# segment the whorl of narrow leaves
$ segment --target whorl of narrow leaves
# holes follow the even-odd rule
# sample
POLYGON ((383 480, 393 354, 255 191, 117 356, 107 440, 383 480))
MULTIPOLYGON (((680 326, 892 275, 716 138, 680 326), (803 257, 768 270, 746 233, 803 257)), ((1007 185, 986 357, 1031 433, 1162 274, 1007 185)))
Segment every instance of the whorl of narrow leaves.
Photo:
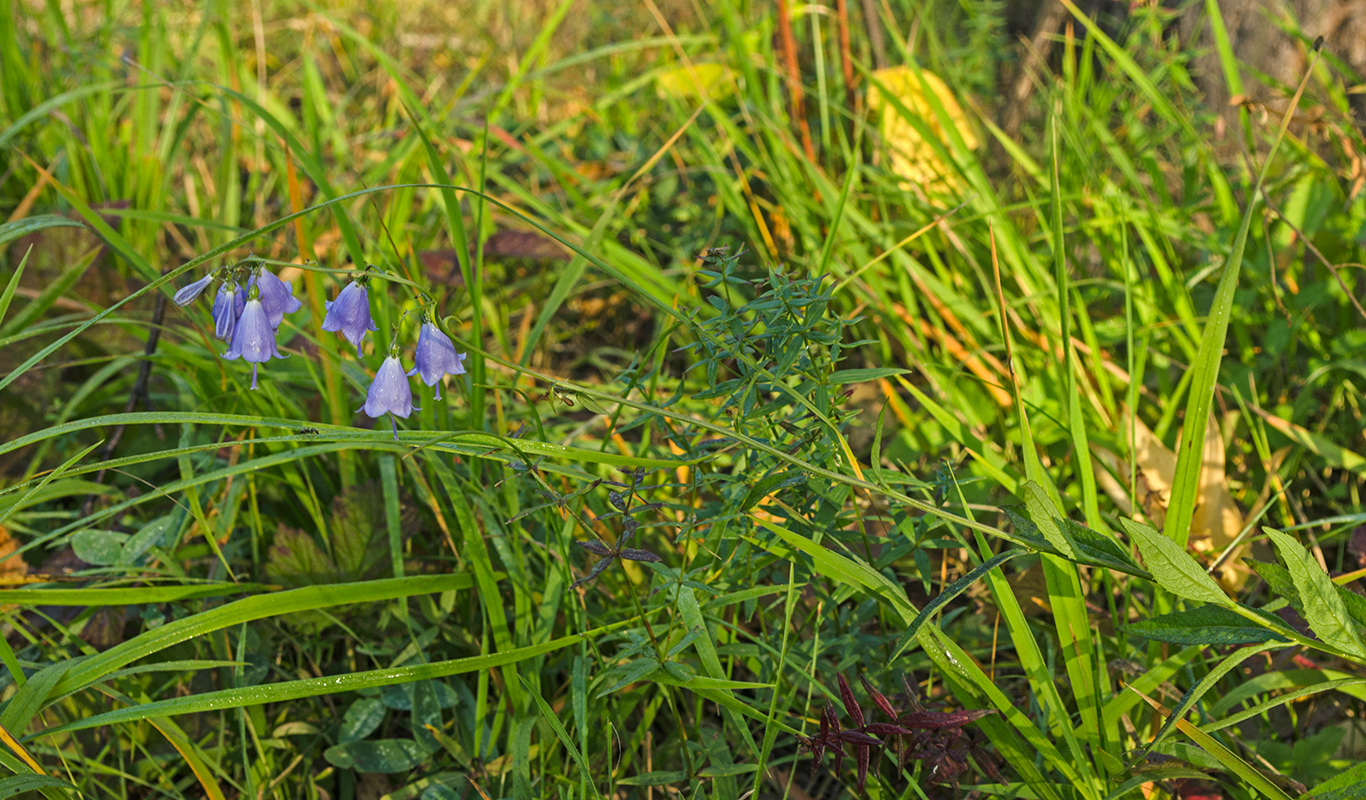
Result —
POLYGON ((623 531, 613 546, 597 540, 576 541, 580 547, 604 558, 593 566, 589 573, 572 584, 571 588, 575 588, 597 577, 613 562, 619 559, 653 563, 661 563, 663 558, 648 550, 628 547, 635 536, 641 523, 631 515, 663 507, 660 503, 641 504, 631 508, 630 499, 639 488, 645 475, 644 471, 638 469, 632 475, 632 482, 627 488, 631 491, 625 494, 615 490, 609 492, 609 503, 617 510, 598 516, 599 521, 614 516, 621 516, 623 531))
POLYGON ((836 773, 842 770, 846 744, 852 747, 857 767, 857 789, 862 794, 873 755, 895 739, 899 748, 898 763, 903 766, 907 760, 921 760, 928 766, 930 779, 957 784, 958 777, 967 769, 967 759, 970 754, 988 771, 994 773, 995 767, 964 733, 963 728, 972 722, 993 713, 994 709, 963 710, 954 712, 927 711, 920 707, 911 684, 902 677, 913 710, 902 713, 864 677, 860 676, 866 690, 879 710, 894 722, 869 722, 844 676, 836 674, 841 702, 855 727, 843 729, 836 713, 829 704, 822 710, 819 733, 800 742, 814 755, 813 770, 819 766, 827 749, 834 752, 836 773))

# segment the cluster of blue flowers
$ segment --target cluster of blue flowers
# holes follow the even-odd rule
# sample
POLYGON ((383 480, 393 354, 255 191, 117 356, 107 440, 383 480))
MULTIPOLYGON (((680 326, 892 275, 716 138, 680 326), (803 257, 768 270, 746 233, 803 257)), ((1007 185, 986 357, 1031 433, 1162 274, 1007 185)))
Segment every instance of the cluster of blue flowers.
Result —
MULTIPOLYGON (((175 292, 174 303, 188 307, 216 278, 221 281, 212 309, 216 337, 229 343, 223 357, 228 360, 244 359, 252 364, 252 389, 257 389, 257 367, 273 358, 286 358, 279 352, 275 337, 285 315, 301 309, 302 303, 294 297, 292 284, 283 281, 259 262, 251 260, 213 272, 175 292)), ((408 418, 414 408, 409 377, 417 373, 425 385, 435 387, 435 399, 441 399, 440 383, 444 376, 465 374, 464 353, 457 353, 451 339, 436 325, 429 310, 424 312, 415 351, 415 368, 405 371, 400 360, 397 334, 393 338, 387 356, 375 374, 362 410, 373 419, 389 413, 397 440, 397 417, 408 418)), ((360 345, 366 334, 377 330, 371 317, 366 277, 351 281, 334 300, 325 303, 326 313, 321 330, 338 333, 356 347, 357 357, 362 357, 360 345)))
POLYGON ((221 281, 212 309, 216 337, 230 344, 223 357, 228 360, 244 359, 252 364, 252 389, 257 389, 257 367, 273 358, 286 358, 277 350, 276 333, 285 315, 301 308, 301 302, 293 296, 293 287, 262 266, 258 265, 249 272, 245 290, 238 280, 238 269, 227 268, 216 273, 212 272, 178 291, 173 299, 179 306, 187 306, 197 298, 215 277, 220 277, 221 281))

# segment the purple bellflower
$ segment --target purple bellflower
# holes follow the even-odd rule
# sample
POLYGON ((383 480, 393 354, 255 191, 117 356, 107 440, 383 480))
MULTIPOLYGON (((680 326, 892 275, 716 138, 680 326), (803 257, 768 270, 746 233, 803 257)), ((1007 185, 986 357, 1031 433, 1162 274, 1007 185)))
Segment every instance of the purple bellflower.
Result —
POLYGON ((364 284, 353 280, 338 295, 336 300, 325 302, 326 314, 322 326, 322 331, 339 332, 357 348, 357 357, 361 356, 360 343, 367 332, 377 330, 371 319, 368 292, 364 284))
POLYGON ((215 324, 215 336, 221 340, 231 342, 239 318, 243 313, 246 301, 246 293, 236 281, 228 280, 220 284, 213 306, 212 313, 215 324))
POLYGON ((303 303, 293 296, 292 283, 284 282, 266 268, 262 267, 251 279, 247 287, 257 286, 260 292, 260 298, 272 328, 278 328, 282 323, 283 315, 299 310, 303 303))
POLYGON ((194 302, 214 278, 214 273, 211 272, 202 278, 187 285, 176 292, 173 297, 173 302, 182 307, 185 307, 194 302))
POLYGON ((450 338, 431 321, 425 321, 421 326, 416 347, 415 367, 406 374, 410 376, 419 372, 421 379, 427 386, 436 386, 435 399, 440 400, 440 382, 445 375, 460 375, 466 372, 463 362, 466 357, 465 353, 457 353, 450 338))
POLYGON ((258 291, 252 291, 252 296, 246 301, 242 312, 236 323, 228 350, 222 355, 227 360, 235 360, 241 358, 251 363, 253 368, 251 389, 257 389, 257 367, 272 358, 286 358, 278 350, 276 342, 276 328, 270 324, 269 315, 258 291))
POLYGON ((362 410, 372 418, 377 418, 386 413, 390 413, 395 440, 398 441, 396 417, 408 418, 413 409, 412 394, 407 375, 403 369, 395 347, 391 347, 390 353, 378 370, 367 394, 366 402, 362 410))

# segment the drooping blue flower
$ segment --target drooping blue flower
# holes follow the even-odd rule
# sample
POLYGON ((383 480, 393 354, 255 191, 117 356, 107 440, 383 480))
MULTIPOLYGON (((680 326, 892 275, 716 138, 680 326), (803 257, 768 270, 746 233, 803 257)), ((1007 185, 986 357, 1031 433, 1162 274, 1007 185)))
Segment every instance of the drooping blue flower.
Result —
POLYGON ((322 326, 322 331, 339 332, 351 343, 356 346, 358 358, 361 354, 360 347, 361 341, 367 332, 377 330, 371 318, 366 286, 358 281, 353 281, 338 294, 336 301, 325 302, 326 314, 322 326))
POLYGON ((278 350, 276 342, 276 328, 270 324, 269 315, 257 292, 253 292, 254 296, 246 301, 242 312, 236 323, 228 350, 222 356, 227 360, 235 360, 241 358, 252 363, 253 367, 251 390, 257 389, 257 366, 273 358, 286 358, 278 350))
POLYGON ((228 280, 220 284, 213 306, 212 313, 215 324, 215 336, 224 341, 231 341, 239 318, 243 313, 246 301, 246 293, 236 281, 228 280))
POLYGON ((419 372, 421 379, 427 386, 436 386, 435 399, 440 400, 440 381, 446 375, 460 375, 466 372, 463 364, 466 354, 457 353, 450 338, 431 321, 424 321, 420 329, 415 356, 415 367, 406 374, 410 376, 419 372))
POLYGON ((396 417, 409 417, 413 409, 411 388, 407 376, 396 353, 391 353, 381 365, 368 391, 363 411, 372 418, 377 418, 386 413, 391 414, 395 440, 397 439, 396 417))
POLYGON ((214 274, 211 272, 202 278, 178 290, 173 297, 173 302, 182 307, 188 306, 199 296, 213 279, 214 274))
POLYGON ((261 267, 258 273, 254 274, 248 284, 248 288, 255 286, 259 288, 261 301, 267 313, 271 326, 276 329, 281 325, 284 315, 299 310, 303 304, 293 294, 292 283, 284 282, 265 267, 261 267))

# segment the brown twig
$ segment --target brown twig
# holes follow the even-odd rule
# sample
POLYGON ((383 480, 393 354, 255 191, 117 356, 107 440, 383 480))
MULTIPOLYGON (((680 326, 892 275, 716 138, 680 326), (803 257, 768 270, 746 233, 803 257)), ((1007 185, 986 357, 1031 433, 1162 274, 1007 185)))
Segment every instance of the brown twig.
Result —
POLYGON ((1061 24, 1066 15, 1066 10, 1060 0, 1047 0, 1037 17, 1037 21, 1033 35, 1024 45, 1026 53, 1014 77, 1011 90, 1006 94, 1005 108, 1002 117, 1002 128, 1012 140, 1018 137, 1024 118, 1027 101, 1035 85, 1035 77, 1045 66, 1053 45, 1053 35, 1061 24))
POLYGON ((869 41, 872 48, 873 65, 875 69, 882 69, 888 66, 888 61, 881 23, 877 6, 877 0, 862 0, 864 22, 869 41))
POLYGON ((802 86, 795 39, 793 34, 789 9, 787 0, 778 0, 778 21, 784 60, 788 78, 791 115, 797 123, 804 151, 809 161, 814 164, 816 160, 812 138, 804 107, 804 90, 802 86))
MULTIPOLYGON (((1366 320, 1366 310, 1339 273, 1338 266, 1330 261, 1313 243, 1308 236, 1286 217, 1263 191, 1263 201, 1272 212, 1294 232, 1296 236, 1305 246, 1330 272, 1344 293, 1360 315, 1366 320)), ((1274 274, 1274 259, 1272 263, 1273 292, 1275 291, 1274 274)))
POLYGON ((839 44, 839 51, 847 105, 852 114, 857 114, 857 100, 854 88, 854 72, 852 60, 850 27, 847 0, 837 0, 836 7, 836 15, 839 44))
MULTIPOLYGON (((152 364, 151 357, 157 349, 166 306, 166 299, 164 293, 157 293, 149 332, 144 351, 144 356, 133 388, 125 405, 124 414, 131 413, 137 406, 140 400, 146 402, 148 395, 147 386, 149 381, 152 364)), ((110 458, 120 442, 126 430, 126 425, 120 424, 113 429, 101 453, 100 461, 106 461, 110 458)), ((81 511, 83 518, 92 512, 97 495, 92 493, 84 501, 81 511)), ((107 475, 108 469, 101 469, 94 477, 94 483, 102 483, 107 475)))

